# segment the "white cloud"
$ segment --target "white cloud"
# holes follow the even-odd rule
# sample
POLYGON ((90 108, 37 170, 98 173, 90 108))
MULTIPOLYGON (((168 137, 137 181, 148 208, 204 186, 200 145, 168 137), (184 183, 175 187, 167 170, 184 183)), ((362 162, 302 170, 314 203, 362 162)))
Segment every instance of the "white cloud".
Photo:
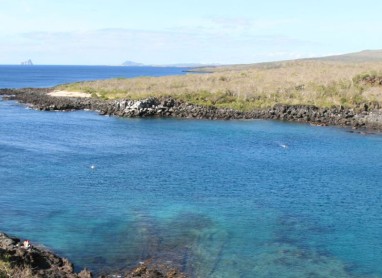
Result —
POLYGON ((265 30, 274 29, 281 26, 285 26, 287 24, 297 23, 297 20, 293 19, 255 19, 240 17, 216 17, 208 20, 220 27, 233 29, 237 28, 242 29, 261 30, 265 30))
POLYGON ((181 31, 191 33, 199 33, 220 35, 241 36, 275 35, 280 33, 280 28, 289 25, 298 23, 298 21, 294 19, 279 19, 275 20, 267 19, 254 19, 243 17, 214 17, 210 18, 205 18, 194 21, 185 22, 181 25, 168 30, 181 31))
POLYGON ((91 31, 63 32, 29 32, 13 36, 0 46, 0 63, 10 63, 9 58, 13 57, 13 63, 17 63, 21 60, 29 58, 40 64, 119 64, 126 60, 132 60, 149 64, 162 64, 187 62, 204 63, 247 63, 266 60, 272 57, 269 53, 278 53, 277 57, 284 58, 289 58, 293 49, 298 49, 312 43, 285 36, 271 35, 259 35, 237 36, 235 34, 206 31, 186 30, 182 29, 162 31, 153 31, 117 28, 110 28, 91 31), (19 57, 24 53, 25 57, 19 57))
POLYGON ((32 11, 32 5, 31 1, 23 0, 24 1, 20 1, 20 5, 24 12, 29 13, 33 12, 32 11))

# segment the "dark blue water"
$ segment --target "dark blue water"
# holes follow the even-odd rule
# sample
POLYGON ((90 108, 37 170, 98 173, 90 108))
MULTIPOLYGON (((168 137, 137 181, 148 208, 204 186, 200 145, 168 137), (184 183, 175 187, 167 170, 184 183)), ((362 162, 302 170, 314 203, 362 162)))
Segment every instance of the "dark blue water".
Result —
POLYGON ((194 277, 382 277, 382 137, 378 135, 364 136, 341 129, 268 121, 211 121, 156 119, 124 119, 100 116, 91 112, 44 112, 29 110, 13 102, 0 101, 0 230, 44 245, 73 261, 78 268, 86 266, 98 272, 127 267, 149 258, 159 258, 177 265, 194 277))
POLYGON ((0 88, 50 87, 62 84, 74 82, 92 80, 113 78, 128 77, 153 76, 178 75, 185 73, 189 68, 169 67, 135 67, 101 66, 30 66, 8 65, 0 65, 0 88))

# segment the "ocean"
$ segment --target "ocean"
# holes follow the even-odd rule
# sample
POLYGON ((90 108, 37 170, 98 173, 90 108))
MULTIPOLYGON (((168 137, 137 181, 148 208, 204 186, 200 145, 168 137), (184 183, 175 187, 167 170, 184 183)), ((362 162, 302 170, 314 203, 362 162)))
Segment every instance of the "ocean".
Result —
POLYGON ((67 66, 41 65, 31 66, 9 65, 0 65, 0 88, 27 88, 25 87, 42 88, 51 87, 62 84, 83 81, 103 79, 114 78, 127 78, 147 76, 154 76, 177 75, 185 74, 189 68, 173 67, 134 67, 112 66, 67 66))
MULTIPOLYGON (((41 244, 72 261, 78 270, 86 266, 97 273, 107 273, 134 266, 149 258, 174 264, 193 277, 382 277, 382 136, 357 134, 336 127, 319 127, 302 124, 260 120, 215 121, 182 119, 129 119, 101 116, 94 112, 85 111, 67 112, 45 112, 31 110, 13 101, 0 101, 0 231, 29 240, 34 244, 41 244)), ((122 76, 123 67, 114 74, 108 73, 110 67, 83 70, 79 75, 76 67, 29 67, 8 67, 0 66, 1 87, 47 87, 80 80, 122 76)), ((180 69, 159 69, 129 75, 150 75, 183 74, 180 69)))

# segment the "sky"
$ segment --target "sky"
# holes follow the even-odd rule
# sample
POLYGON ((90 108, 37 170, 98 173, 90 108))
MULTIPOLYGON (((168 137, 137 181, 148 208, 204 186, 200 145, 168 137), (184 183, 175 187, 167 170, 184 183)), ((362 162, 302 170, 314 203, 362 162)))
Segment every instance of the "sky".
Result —
POLYGON ((0 0, 0 64, 19 64, 23 61, 30 59, 36 64, 73 65, 119 65, 127 60, 148 64, 160 65, 182 63, 223 64, 240 64, 323 56, 382 48, 382 17, 379 13, 382 9, 382 1, 378 0, 316 0, 269 0, 265 1, 249 0, 64 0, 0 0))

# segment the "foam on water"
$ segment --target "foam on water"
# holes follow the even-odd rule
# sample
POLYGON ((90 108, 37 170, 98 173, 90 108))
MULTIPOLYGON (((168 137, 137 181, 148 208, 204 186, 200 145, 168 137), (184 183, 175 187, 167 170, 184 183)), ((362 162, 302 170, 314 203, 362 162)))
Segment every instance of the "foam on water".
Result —
POLYGON ((148 258, 170 262, 196 277, 382 277, 382 207, 381 136, 362 136, 334 128, 318 128, 307 125, 262 121, 210 121, 147 119, 123 119, 102 117, 90 112, 51 113, 27 110, 13 102, 0 102, 0 230, 41 243, 73 261, 78 268, 86 266, 100 273, 135 265, 148 258))

